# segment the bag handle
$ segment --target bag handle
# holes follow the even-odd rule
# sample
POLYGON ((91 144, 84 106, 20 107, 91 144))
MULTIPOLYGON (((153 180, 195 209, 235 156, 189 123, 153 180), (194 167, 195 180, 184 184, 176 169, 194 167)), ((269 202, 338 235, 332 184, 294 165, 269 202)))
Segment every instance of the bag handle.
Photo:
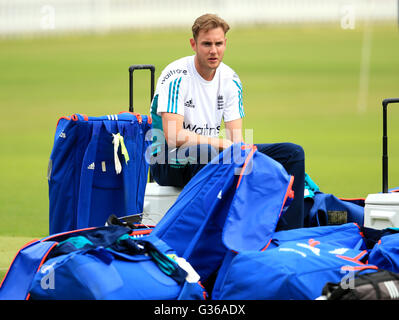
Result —
POLYGON ((135 140, 137 130, 140 130, 141 126, 136 123, 123 124, 119 122, 117 124, 118 131, 124 138, 124 144, 130 160, 126 164, 126 159, 123 155, 121 160, 122 164, 122 171, 124 187, 126 196, 125 199, 125 203, 126 215, 132 215, 141 214, 140 210, 138 209, 137 202, 138 187, 139 185, 137 177, 137 171, 138 167, 137 158, 137 149, 139 142, 135 140))
POLYGON ((399 103, 399 98, 386 98, 388 99, 384 99, 382 103, 383 107, 383 154, 382 158, 383 162, 383 173, 382 171, 383 179, 383 193, 388 193, 388 153, 387 148, 388 150, 387 139, 387 110, 388 104, 393 103, 399 103))
POLYGON ((99 136, 103 122, 97 121, 92 121, 92 134, 91 139, 87 147, 83 158, 80 177, 80 181, 78 203, 77 207, 76 228, 78 229, 87 227, 89 222, 90 215, 91 199, 93 179, 95 168, 96 154, 99 138, 99 136))
POLYGON ((147 69, 151 71, 151 83, 150 100, 150 104, 152 100, 154 95, 154 82, 155 70, 155 66, 142 64, 143 65, 133 65, 129 67, 129 111, 132 112, 134 111, 133 104, 133 72, 136 70, 143 70, 147 69))

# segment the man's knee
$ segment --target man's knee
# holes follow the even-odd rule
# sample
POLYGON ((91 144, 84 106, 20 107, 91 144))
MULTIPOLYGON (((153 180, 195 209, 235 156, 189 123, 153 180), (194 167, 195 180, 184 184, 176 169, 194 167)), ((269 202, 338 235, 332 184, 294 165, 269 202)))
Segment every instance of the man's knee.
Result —
POLYGON ((284 143, 284 146, 289 154, 290 154, 290 161, 294 162, 295 161, 304 161, 305 159, 305 153, 303 147, 297 144, 291 143, 284 143))

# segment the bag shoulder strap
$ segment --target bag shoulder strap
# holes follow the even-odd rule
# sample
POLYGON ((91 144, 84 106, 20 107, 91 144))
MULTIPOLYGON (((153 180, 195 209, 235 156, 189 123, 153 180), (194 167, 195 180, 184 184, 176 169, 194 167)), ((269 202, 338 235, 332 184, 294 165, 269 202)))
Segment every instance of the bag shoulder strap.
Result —
POLYGON ((77 209, 76 225, 76 229, 80 229, 88 226, 90 214, 92 188, 95 165, 96 158, 96 154, 101 128, 103 123, 92 121, 92 134, 91 139, 86 149, 83 159, 82 163, 80 181, 78 202, 77 209))

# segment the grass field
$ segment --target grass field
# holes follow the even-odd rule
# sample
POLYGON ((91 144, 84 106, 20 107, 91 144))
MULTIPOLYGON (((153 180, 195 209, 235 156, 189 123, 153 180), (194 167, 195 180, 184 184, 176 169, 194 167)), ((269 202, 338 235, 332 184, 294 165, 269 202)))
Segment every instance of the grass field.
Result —
MULTIPOLYGON (((244 85, 245 128, 254 130, 254 143, 291 141, 302 145, 306 153, 306 170, 323 191, 345 197, 362 197, 381 190, 382 111, 381 102, 384 98, 399 96, 399 31, 396 24, 373 26, 371 55, 366 110, 359 113, 357 106, 359 95, 359 79, 364 29, 359 25, 353 30, 342 30, 339 25, 260 27, 233 29, 228 33, 228 46, 224 61, 238 73, 244 85)), ((0 40, 0 226, 0 279, 18 248, 30 239, 43 237, 48 233, 47 163, 51 151, 55 126, 60 116, 82 113, 94 116, 115 113, 128 109, 128 67, 133 64, 150 63, 156 66, 156 76, 172 60, 192 53, 188 40, 190 31, 164 30, 163 31, 123 32, 115 34, 75 35, 38 39, 0 40)), ((395 165, 399 158, 399 125, 399 105, 389 108, 389 124, 390 188, 399 185, 399 168, 395 165)), ((149 109, 149 75, 135 72, 135 111, 147 114, 149 109)))

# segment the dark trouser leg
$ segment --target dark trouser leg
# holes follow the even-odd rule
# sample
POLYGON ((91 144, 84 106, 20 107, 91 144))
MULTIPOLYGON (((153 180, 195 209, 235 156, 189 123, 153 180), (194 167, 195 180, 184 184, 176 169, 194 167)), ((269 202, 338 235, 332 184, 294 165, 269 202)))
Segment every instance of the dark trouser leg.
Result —
POLYGON ((295 195, 294 199, 287 211, 282 215, 277 226, 277 230, 284 230, 296 228, 300 228, 304 226, 304 187, 305 165, 305 158, 303 148, 298 145, 290 143, 276 143, 274 144, 256 144, 258 151, 270 157, 283 165, 287 172, 289 174, 294 176, 293 190, 295 195))

